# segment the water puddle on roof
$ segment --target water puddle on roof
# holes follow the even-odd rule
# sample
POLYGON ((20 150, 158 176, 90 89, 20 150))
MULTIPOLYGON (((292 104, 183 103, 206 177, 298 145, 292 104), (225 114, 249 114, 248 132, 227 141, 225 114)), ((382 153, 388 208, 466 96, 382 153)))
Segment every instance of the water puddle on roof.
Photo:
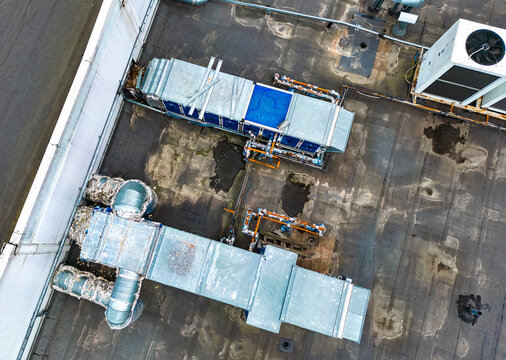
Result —
POLYGON ((282 191, 282 207, 285 213, 289 216, 295 217, 302 213, 305 204, 308 200, 311 188, 314 183, 314 179, 304 174, 292 173, 288 177, 282 191))
POLYGON ((466 141, 466 136, 461 134, 460 129, 447 124, 441 124, 434 127, 428 127, 424 129, 424 134, 427 138, 432 140, 432 151, 437 154, 442 155, 447 155, 458 163, 463 163, 466 159, 461 156, 462 150, 462 146, 466 141))
POLYGON ((215 171, 215 175, 210 178, 210 187, 218 192, 218 191, 223 190, 224 192, 228 192, 232 186, 239 172, 245 167, 245 163, 242 157, 242 147, 236 144, 230 143, 226 138, 218 143, 213 150, 213 157, 216 163, 215 171))

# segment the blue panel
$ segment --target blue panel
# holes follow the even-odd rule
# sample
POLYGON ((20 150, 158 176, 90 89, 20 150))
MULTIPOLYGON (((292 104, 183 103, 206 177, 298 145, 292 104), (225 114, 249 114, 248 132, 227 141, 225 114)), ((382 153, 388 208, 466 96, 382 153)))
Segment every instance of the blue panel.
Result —
POLYGON ((184 114, 189 117, 191 117, 197 120, 198 120, 199 114, 199 112, 196 108, 191 116, 189 113, 189 112, 191 108, 189 107, 184 107, 184 114))
POLYGON ((299 141, 299 139, 295 138, 290 136, 284 135, 281 140, 281 144, 284 145, 288 146, 293 147, 295 148, 299 141))
POLYGON ((163 101, 163 102, 165 106, 167 111, 173 112, 176 113, 181 114, 181 112, 179 106, 179 105, 169 101, 163 101))
POLYGON ((209 113, 205 113, 204 116, 204 121, 211 124, 218 126, 219 126, 219 116, 218 116, 214 114, 209 113))
POLYGON ((258 134, 260 129, 257 127, 252 125, 246 124, 244 124, 243 131, 244 134, 248 136, 251 131, 256 137, 258 134))
POLYGON ((247 120, 273 128, 277 128, 285 119, 293 94, 256 84, 253 91, 245 118, 247 120))
POLYGON ((307 141, 304 141, 299 148, 304 151, 305 151, 313 153, 321 146, 307 141))
POLYGON ((262 136, 266 139, 268 140, 273 139, 276 133, 272 131, 264 129, 262 133, 262 136))
POLYGON ((238 130, 238 121, 227 119, 229 118, 223 118, 223 127, 236 131, 238 130))

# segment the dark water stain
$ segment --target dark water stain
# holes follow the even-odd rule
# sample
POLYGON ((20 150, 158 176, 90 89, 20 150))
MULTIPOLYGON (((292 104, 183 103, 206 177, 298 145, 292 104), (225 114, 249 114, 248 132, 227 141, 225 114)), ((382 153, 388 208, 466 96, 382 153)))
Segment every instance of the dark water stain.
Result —
POLYGON ((460 135, 460 128, 455 128, 448 124, 440 124, 434 128, 432 127, 428 127, 424 129, 424 134, 427 138, 432 139, 432 150, 436 153, 442 155, 454 155, 454 156, 450 156, 457 160, 461 160, 460 156, 455 156, 455 149, 455 145, 459 142, 463 144, 465 143, 465 137, 460 135))
POLYGON ((447 271, 451 269, 451 267, 441 262, 439 262, 439 264, 437 266, 437 270, 438 272, 443 271, 447 271))
POLYGON ((307 202, 310 191, 310 187, 313 185, 314 181, 310 178, 306 176, 299 174, 290 174, 287 179, 282 191, 282 207, 285 213, 290 216, 294 217, 299 215, 303 210, 305 203, 307 202))
POLYGON ((224 139, 218 143, 218 144, 213 150, 213 156, 216 163, 215 171, 215 175, 211 178, 210 187, 217 191, 221 190, 228 192, 232 186, 236 177, 240 170, 244 169, 245 165, 242 155, 242 147, 238 145, 231 143, 226 139, 224 139))
POLYGON ((431 196, 433 194, 433 190, 431 188, 425 187, 426 188, 422 188, 421 191, 428 196, 431 196))

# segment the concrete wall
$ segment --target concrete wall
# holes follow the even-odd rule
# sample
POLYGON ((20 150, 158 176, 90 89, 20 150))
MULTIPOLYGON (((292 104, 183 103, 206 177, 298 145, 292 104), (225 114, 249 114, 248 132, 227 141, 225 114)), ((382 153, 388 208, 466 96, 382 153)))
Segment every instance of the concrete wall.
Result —
MULTIPOLYGON (((138 58, 160 0, 104 0, 86 49, 38 171, 10 241, 5 246, 0 256, 0 359, 16 359, 21 348, 29 349, 44 316, 36 316, 48 303, 50 296, 47 283, 54 269, 62 260, 69 248, 64 239, 77 202, 81 196, 81 190, 92 172, 96 170, 106 148, 122 103, 118 90, 131 60, 138 58)), ((27 358, 29 351, 24 351, 22 358, 27 358)))

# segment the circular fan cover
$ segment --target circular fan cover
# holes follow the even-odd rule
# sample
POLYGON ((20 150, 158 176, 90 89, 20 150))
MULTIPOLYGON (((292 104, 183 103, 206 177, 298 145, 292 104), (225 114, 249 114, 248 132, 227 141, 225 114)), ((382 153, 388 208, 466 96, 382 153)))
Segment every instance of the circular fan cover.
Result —
POLYGON ((467 53, 471 58, 472 60, 481 65, 493 65, 501 61, 505 53, 505 43, 498 34, 490 30, 483 29, 472 32, 468 37, 466 41, 466 49, 467 53))

